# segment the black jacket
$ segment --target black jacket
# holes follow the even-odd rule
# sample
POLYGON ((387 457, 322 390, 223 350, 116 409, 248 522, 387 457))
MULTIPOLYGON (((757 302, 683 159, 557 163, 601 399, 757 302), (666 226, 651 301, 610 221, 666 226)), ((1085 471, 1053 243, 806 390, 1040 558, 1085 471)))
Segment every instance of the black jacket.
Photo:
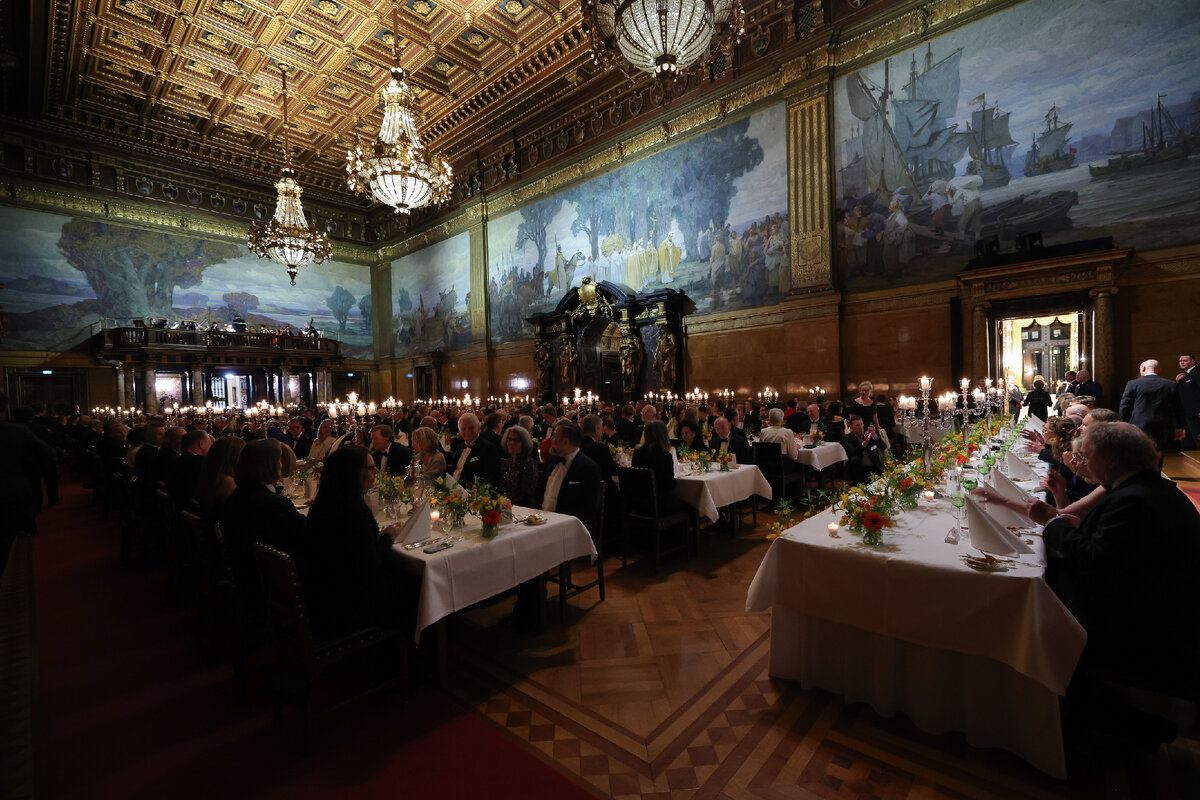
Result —
POLYGON ((1129 422, 1145 431, 1162 448, 1173 440, 1175 429, 1183 429, 1185 425, 1183 409, 1175 382, 1155 374, 1148 374, 1127 382, 1120 404, 1119 413, 1122 420, 1129 422))
MULTIPOLYGON (((387 451, 386 472, 393 475, 403 475, 412 460, 412 449, 393 441, 387 451)), ((369 452, 377 468, 382 462, 383 453, 372 448, 369 452)))
MULTIPOLYGON (((726 449, 733 453, 739 465, 754 463, 753 452, 747 439, 743 436, 739 436, 731 432, 728 445, 726 449)), ((721 449, 722 441, 715 433, 708 443, 708 450, 715 453, 721 449)))
MULTIPOLYGON (((481 437, 474 443, 463 470, 458 479, 459 483, 468 488, 472 486, 476 477, 493 486, 498 486, 500 478, 500 454, 498 449, 485 439, 481 437)), ((458 465, 464 446, 460 439, 447 461, 447 473, 453 475, 458 465)))
MULTIPOLYGON (((559 488, 555 507, 542 509, 577 517, 594 536, 598 533, 596 529, 599 516, 599 488, 602 478, 599 466, 580 450, 574 457, 559 488)), ((544 500, 547 481, 554 469, 564 459, 554 456, 544 463, 538 489, 538 501, 544 500)))

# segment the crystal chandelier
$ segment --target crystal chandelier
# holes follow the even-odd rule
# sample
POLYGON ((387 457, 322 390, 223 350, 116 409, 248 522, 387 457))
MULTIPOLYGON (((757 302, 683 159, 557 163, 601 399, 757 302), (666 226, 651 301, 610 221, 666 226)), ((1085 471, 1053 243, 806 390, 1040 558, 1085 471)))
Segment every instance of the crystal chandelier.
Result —
POLYGON ((273 218, 265 224, 255 222, 251 224, 247 239, 248 248, 259 257, 268 259, 284 266, 293 286, 299 269, 310 264, 320 264, 332 254, 327 235, 310 229, 306 220, 301 201, 302 190, 297 180, 297 172, 291 165, 291 153, 288 135, 289 125, 287 106, 287 65, 279 64, 283 85, 283 103, 284 161, 280 180, 275 183, 277 201, 273 218))
MULTIPOLYGON (((744 14, 740 0, 580 0, 586 33, 591 37, 593 62, 606 67, 622 64, 627 70, 650 73, 664 81, 664 89, 669 89, 679 73, 717 49, 728 50, 743 33, 744 14)), ((664 101, 670 103, 671 91, 664 91, 664 101)))
POLYGON ((390 71, 390 79, 380 93, 384 108, 382 125, 377 139, 366 146, 358 145, 348 151, 346 159, 347 183, 352 191, 394 208, 398 214, 407 214, 412 210, 447 201, 452 187, 451 167, 442 159, 428 155, 417 131, 416 95, 406 82, 406 72, 399 66, 398 2, 393 8, 392 44, 394 65, 390 71))

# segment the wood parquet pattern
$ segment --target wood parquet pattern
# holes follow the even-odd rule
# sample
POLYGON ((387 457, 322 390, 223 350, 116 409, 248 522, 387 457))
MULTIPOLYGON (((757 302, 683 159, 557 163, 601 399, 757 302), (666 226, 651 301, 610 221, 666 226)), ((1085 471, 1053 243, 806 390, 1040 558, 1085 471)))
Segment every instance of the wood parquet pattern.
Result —
POLYGON ((541 636, 520 635, 500 623, 512 599, 468 611, 451 624, 452 671, 451 693, 604 798, 705 800, 818 798, 860 800, 958 798, 1200 797, 1200 742, 1193 718, 1188 734, 1151 756, 1103 757, 1074 770, 1071 782, 1052 780, 1007 751, 972 749, 960 734, 926 735, 904 717, 881 718, 863 704, 846 705, 839 696, 771 678, 767 673, 769 614, 744 611, 746 590, 768 546, 764 536, 770 515, 760 515, 759 526, 735 539, 716 531, 700 556, 665 564, 660 576, 652 576, 647 560, 621 569, 619 559, 609 559, 607 597, 602 604, 595 590, 570 601, 565 625, 555 621, 541 636))

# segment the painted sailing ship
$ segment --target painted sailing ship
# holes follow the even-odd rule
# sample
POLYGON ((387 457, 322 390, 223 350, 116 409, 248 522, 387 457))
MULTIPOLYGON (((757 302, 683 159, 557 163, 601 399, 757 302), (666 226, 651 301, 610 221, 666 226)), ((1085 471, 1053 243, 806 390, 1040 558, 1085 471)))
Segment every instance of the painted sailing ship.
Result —
POLYGON ((1068 138, 1073 122, 1060 123, 1057 105, 1050 108, 1045 117, 1046 128, 1035 134, 1031 147, 1026 156, 1026 161, 1023 172, 1026 178, 1076 167, 1076 149, 1068 146, 1068 138))
POLYGON ((870 191, 867 184, 866 170, 863 154, 861 127, 853 126, 850 137, 843 141, 843 166, 840 170, 841 183, 843 195, 850 198, 860 198, 866 196, 870 191))
POLYGON ((1005 149, 1017 144, 1009 132, 1009 122, 1010 112, 1002 112, 997 104, 989 107, 984 93, 972 100, 970 104, 980 103, 982 107, 972 112, 967 132, 971 137, 969 147, 972 159, 967 165, 966 174, 982 176, 983 180, 982 189, 1006 186, 1011 179, 1005 156, 1005 149))
POLYGON ((1140 150, 1116 154, 1104 165, 1089 165, 1091 178, 1109 177, 1129 171, 1174 161, 1184 162, 1190 153, 1190 141, 1161 102, 1164 95, 1159 94, 1155 106, 1149 113, 1149 125, 1142 123, 1143 146, 1140 150))

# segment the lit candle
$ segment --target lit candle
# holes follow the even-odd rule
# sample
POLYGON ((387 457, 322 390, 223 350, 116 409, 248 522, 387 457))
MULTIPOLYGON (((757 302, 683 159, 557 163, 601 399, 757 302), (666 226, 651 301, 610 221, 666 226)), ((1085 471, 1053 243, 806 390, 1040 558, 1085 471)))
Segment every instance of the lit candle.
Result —
POLYGON ((923 391, 929 390, 932 382, 930 378, 926 376, 922 376, 920 379, 920 386, 923 391))
POLYGON ((840 527, 837 522, 832 522, 827 526, 830 538, 840 538, 838 532, 840 527))
POLYGON ((435 509, 430 511, 430 516, 431 522, 436 523, 440 520, 440 511, 435 509))
POLYGON ((935 492, 931 490, 927 490, 923 493, 925 498, 929 501, 933 501, 935 497, 935 492))

